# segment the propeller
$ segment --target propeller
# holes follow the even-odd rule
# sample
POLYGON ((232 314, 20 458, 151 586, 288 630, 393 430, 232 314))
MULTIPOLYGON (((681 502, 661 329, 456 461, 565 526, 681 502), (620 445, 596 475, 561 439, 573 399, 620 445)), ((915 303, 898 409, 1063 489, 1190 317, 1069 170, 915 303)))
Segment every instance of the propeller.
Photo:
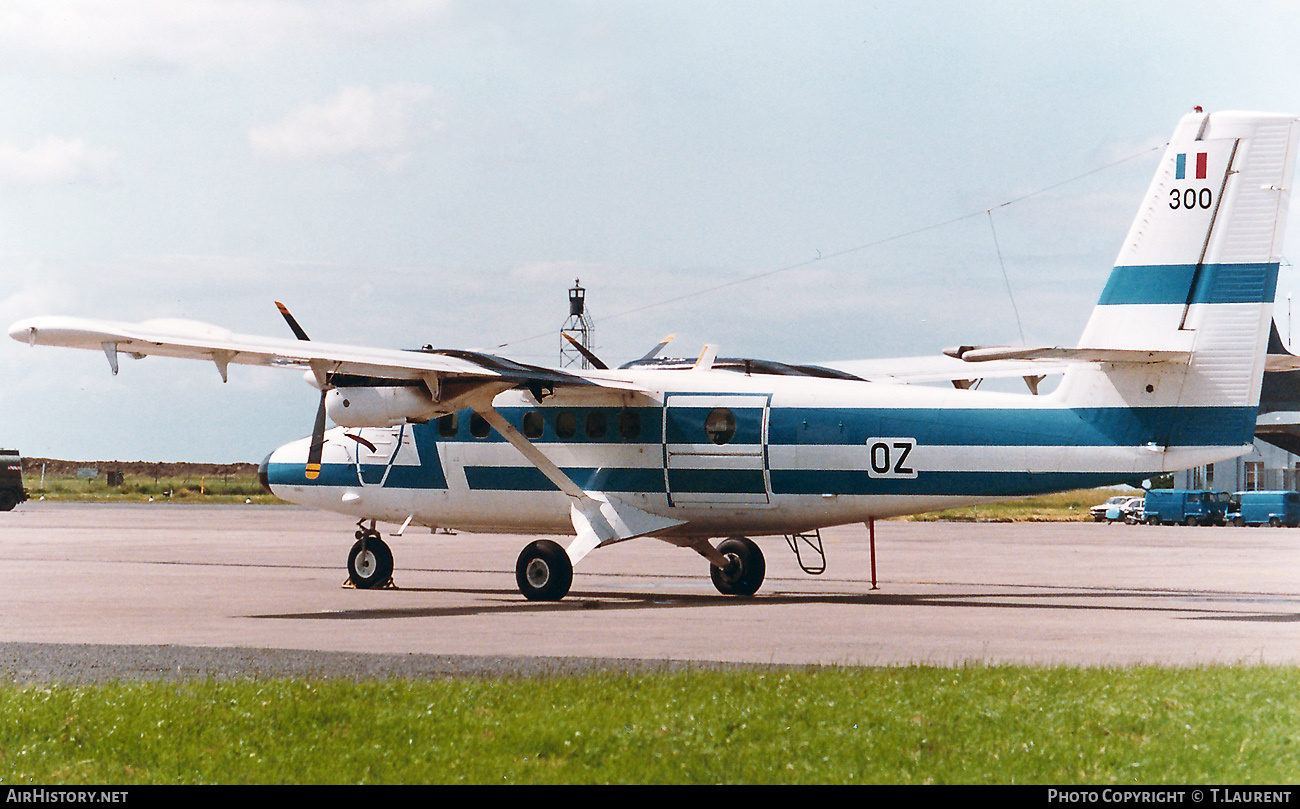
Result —
MULTIPOLYGON (((570 334, 566 332, 561 332, 562 336, 587 360, 590 365, 599 370, 608 370, 608 366, 593 353, 570 334)), ((669 335, 661 341, 638 360, 623 367, 655 358, 675 337, 675 335, 669 335)))
POLYGON ((561 332, 561 334, 592 366, 599 370, 608 370, 608 366, 584 345, 567 332, 561 332))
POLYGON ((325 440, 324 435, 326 424, 326 396, 328 392, 328 388, 322 390, 321 396, 315 420, 305 468, 305 477, 309 480, 314 480, 319 477, 321 469, 321 462, 325 440))
POLYGON ((670 334, 662 340, 645 354, 639 361, 646 361, 654 358, 675 338, 675 334, 670 334))
MULTIPOLYGON (((324 434, 326 426, 326 398, 332 386, 323 370, 313 367, 321 394, 310 443, 305 470, 305 477, 309 480, 317 480, 321 471, 321 463, 325 441, 324 434)), ((283 302, 275 301, 277 308, 298 340, 303 341, 311 340, 283 302)))

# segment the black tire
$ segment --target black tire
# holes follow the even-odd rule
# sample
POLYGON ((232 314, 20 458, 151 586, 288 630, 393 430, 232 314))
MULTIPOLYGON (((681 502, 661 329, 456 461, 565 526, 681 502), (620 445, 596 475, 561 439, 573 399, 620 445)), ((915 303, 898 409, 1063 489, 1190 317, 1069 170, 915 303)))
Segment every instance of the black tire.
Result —
POLYGON ((11 492, 0 492, 0 511, 9 511, 16 507, 20 501, 16 495, 11 492))
POLYGON ((529 601, 559 601, 567 594, 572 584, 573 568, 568 555, 560 545, 550 540, 536 540, 525 547, 518 557, 516 568, 516 579, 519 590, 529 601))
POLYGON ((390 549, 385 542, 376 535, 371 535, 355 543, 348 556, 348 568, 349 578, 357 589, 370 589, 384 586, 391 581, 393 569, 393 557, 390 549))
POLYGON ((753 596, 761 586, 765 575, 765 561, 761 551, 755 543, 744 537, 731 537, 720 543, 717 549, 730 563, 725 570, 711 565, 711 578, 719 592, 726 595, 753 596))
POLYGON ((1281 522, 1280 518, 1274 516, 1269 518, 1269 523, 1270 527, 1276 528, 1281 526, 1281 522))

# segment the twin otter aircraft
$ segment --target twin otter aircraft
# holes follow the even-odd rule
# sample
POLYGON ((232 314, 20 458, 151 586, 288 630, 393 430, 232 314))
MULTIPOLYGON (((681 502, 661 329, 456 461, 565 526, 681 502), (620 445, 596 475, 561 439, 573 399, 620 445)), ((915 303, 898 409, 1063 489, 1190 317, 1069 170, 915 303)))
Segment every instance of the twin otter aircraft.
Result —
POLYGON ((1016 496, 1138 481, 1151 475, 1228 459, 1249 451, 1254 432, 1298 131, 1293 116, 1239 112, 1199 113, 1181 119, 1076 348, 961 347, 938 359, 962 367, 951 379, 982 377, 980 362, 1015 361, 1031 379, 1039 362, 1066 368, 1057 390, 1043 396, 912 385, 906 373, 877 376, 751 360, 723 360, 708 346, 695 362, 644 359, 621 368, 568 372, 520 364, 494 356, 455 350, 389 350, 314 343, 285 311, 298 340, 259 338, 187 321, 153 321, 135 325, 60 317, 32 318, 11 326, 10 337, 29 343, 104 351, 115 374, 119 355, 156 355, 213 361, 224 379, 231 363, 303 369, 323 394, 313 435, 272 451, 260 469, 264 485, 284 500, 358 517, 357 541, 347 563, 357 587, 383 586, 392 576, 392 554, 374 527, 377 521, 475 531, 575 536, 565 548, 546 538, 527 544, 516 565, 518 587, 529 600, 558 600, 570 589, 573 567, 596 547, 647 536, 694 550, 707 559, 718 591, 748 596, 760 589, 766 562, 751 536, 815 537, 820 528, 1016 496), (326 414, 339 426, 326 432, 326 414))

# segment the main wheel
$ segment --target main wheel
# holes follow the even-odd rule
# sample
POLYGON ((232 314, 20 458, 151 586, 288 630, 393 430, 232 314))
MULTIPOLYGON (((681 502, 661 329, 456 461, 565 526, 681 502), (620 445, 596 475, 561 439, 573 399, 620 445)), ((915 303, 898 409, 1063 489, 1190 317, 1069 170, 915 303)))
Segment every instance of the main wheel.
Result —
POLYGON ((391 551, 385 542, 376 535, 368 535, 365 539, 356 541, 349 554, 348 561, 349 578, 357 589, 368 589, 383 586, 391 580, 393 569, 393 557, 391 551))
POLYGON ((763 581, 765 573, 765 561, 761 551, 755 543, 744 537, 731 537, 720 543, 717 549, 729 563, 726 568, 711 567, 711 578, 716 588, 722 593, 727 595, 750 596, 757 592, 763 581))
POLYGON ((550 540, 536 540, 525 547, 519 556, 516 566, 516 577, 518 588, 525 598, 532 601, 558 601, 568 593, 572 582, 573 568, 567 553, 560 545, 550 540))

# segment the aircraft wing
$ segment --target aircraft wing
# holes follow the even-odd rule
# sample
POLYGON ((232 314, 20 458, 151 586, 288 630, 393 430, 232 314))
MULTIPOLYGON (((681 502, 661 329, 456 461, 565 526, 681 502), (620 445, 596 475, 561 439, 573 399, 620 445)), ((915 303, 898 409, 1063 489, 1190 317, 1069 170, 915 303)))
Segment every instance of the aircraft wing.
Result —
POLYGON ((521 384, 599 386, 629 390, 635 387, 615 374, 586 373, 579 375, 515 362, 489 354, 454 350, 401 350, 334 344, 296 339, 284 339, 238 334, 214 325, 185 320, 155 320, 134 324, 58 316, 25 319, 10 327, 11 338, 31 344, 104 351, 115 374, 118 369, 118 357, 123 354, 136 358, 162 356, 209 361, 214 363, 225 380, 229 364, 312 370, 323 382, 325 376, 428 381, 446 378, 521 384))

